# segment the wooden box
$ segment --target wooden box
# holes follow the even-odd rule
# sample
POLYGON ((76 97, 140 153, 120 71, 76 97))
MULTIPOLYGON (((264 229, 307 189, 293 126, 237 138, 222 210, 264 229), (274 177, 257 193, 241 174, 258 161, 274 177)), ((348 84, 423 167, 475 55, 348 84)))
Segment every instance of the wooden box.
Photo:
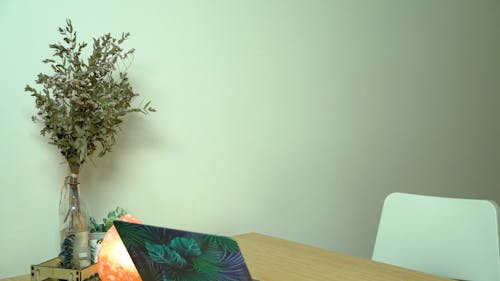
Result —
POLYGON ((59 265, 62 259, 58 258, 54 258, 40 264, 31 266, 31 281, 55 281, 59 280, 76 281, 91 281, 99 280, 97 273, 97 264, 93 264, 81 270, 60 268, 59 265))

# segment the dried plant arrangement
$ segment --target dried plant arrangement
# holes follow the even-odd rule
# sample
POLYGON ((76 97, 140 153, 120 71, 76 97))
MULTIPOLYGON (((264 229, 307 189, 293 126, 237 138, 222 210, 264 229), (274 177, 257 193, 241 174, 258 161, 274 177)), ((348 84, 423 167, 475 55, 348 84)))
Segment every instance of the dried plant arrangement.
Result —
POLYGON ((118 63, 123 63, 133 55, 135 49, 123 50, 122 43, 129 38, 129 33, 123 33, 118 39, 113 37, 109 33, 93 39, 93 45, 91 55, 84 59, 82 54, 88 43, 77 41, 77 34, 72 25, 71 21, 67 18, 65 26, 58 29, 63 41, 48 45, 54 51, 53 58, 43 60, 43 63, 50 65, 52 73, 40 73, 34 82, 42 87, 38 90, 28 84, 24 89, 35 98, 36 114, 32 117, 33 121, 42 123, 41 135, 48 136, 51 144, 56 145, 69 165, 71 173, 77 175, 86 159, 95 152, 101 157, 111 150, 116 141, 116 137, 124 116, 133 112, 147 113, 156 111, 147 101, 144 105, 135 106, 131 103, 139 94, 132 89, 126 72, 120 70, 118 63))

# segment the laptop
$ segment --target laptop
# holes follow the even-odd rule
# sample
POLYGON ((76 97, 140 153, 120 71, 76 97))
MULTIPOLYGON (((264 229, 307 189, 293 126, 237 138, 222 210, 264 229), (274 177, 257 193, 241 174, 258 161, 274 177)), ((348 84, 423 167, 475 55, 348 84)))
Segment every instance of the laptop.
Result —
POLYGON ((237 242, 233 238, 227 237, 186 231, 120 221, 114 221, 114 225, 122 240, 143 281, 258 281, 252 279, 237 242))

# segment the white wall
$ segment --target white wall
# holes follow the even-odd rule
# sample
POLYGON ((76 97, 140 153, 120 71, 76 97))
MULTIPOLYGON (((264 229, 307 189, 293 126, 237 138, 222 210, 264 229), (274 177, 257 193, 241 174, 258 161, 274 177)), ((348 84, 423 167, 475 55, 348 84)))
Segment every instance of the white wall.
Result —
POLYGON ((500 127, 499 123, 500 93, 500 1, 439 0, 321 1, 92 1, 81 3, 66 1, 8 1, 0 1, 0 94, 0 126, 2 137, 0 148, 0 278, 28 272, 29 265, 57 255, 57 207, 60 188, 66 169, 56 149, 38 134, 38 127, 29 120, 34 108, 34 101, 23 89, 44 68, 40 61, 51 53, 47 45, 58 39, 56 29, 69 16, 82 39, 106 33, 131 32, 130 47, 136 48, 135 60, 129 71, 133 84, 145 99, 151 99, 159 111, 149 116, 133 116, 127 122, 114 152, 85 166, 81 176, 82 192, 95 216, 102 216, 117 205, 127 208, 147 223, 224 234, 256 231, 366 257, 371 255, 383 197, 394 191, 500 200, 500 127))

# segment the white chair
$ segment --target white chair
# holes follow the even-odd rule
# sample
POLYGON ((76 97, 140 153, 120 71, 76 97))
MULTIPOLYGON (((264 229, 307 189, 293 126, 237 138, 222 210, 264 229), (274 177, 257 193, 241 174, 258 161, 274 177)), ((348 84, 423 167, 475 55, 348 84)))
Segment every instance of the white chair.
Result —
POLYGON ((372 259, 378 261, 454 279, 477 281, 500 281, 499 214, 499 207, 495 202, 486 200, 460 199, 428 196, 400 193, 392 193, 385 199, 374 249, 372 259))

